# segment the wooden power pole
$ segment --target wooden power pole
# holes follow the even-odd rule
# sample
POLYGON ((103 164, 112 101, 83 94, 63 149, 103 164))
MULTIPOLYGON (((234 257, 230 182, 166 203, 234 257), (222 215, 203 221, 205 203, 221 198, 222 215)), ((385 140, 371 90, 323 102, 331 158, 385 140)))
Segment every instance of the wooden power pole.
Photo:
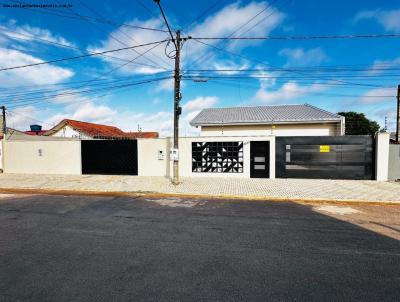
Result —
POLYGON ((180 105, 181 96, 180 85, 181 80, 180 67, 180 59, 181 41, 180 32, 179 29, 176 33, 175 45, 176 49, 175 60, 174 85, 174 142, 173 146, 174 150, 173 167, 173 184, 177 185, 179 182, 179 117, 182 111, 180 105))
POLYGON ((397 98, 397 109, 396 126, 396 141, 397 145, 399 143, 400 129, 400 85, 398 85, 397 98))
POLYGON ((173 42, 175 49, 175 56, 173 57, 167 56, 175 60, 174 83, 174 114, 173 149, 171 154, 173 162, 173 176, 172 183, 176 185, 179 184, 179 117, 182 110, 180 106, 181 95, 180 86, 181 77, 180 70, 180 53, 183 39, 181 37, 179 29, 175 34, 175 38, 172 32, 159 0, 153 0, 158 6, 159 8, 171 38, 170 42, 173 42))

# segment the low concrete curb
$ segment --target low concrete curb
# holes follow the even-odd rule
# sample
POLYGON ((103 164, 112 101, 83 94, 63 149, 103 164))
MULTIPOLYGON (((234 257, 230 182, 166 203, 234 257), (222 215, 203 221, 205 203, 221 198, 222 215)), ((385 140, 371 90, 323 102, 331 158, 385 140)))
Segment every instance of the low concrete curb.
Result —
POLYGON ((53 195, 71 195, 94 196, 117 196, 136 197, 159 198, 173 198, 171 197, 180 198, 208 199, 229 200, 244 200, 259 201, 282 202, 311 203, 323 203, 346 204, 357 204, 380 205, 400 205, 400 200, 396 201, 374 200, 376 201, 357 199, 338 199, 304 198, 288 198, 269 196, 244 196, 216 195, 198 194, 164 193, 154 192, 134 191, 130 192, 110 191, 73 190, 55 189, 41 189, 7 188, 0 188, 0 193, 9 194, 30 194, 53 195))

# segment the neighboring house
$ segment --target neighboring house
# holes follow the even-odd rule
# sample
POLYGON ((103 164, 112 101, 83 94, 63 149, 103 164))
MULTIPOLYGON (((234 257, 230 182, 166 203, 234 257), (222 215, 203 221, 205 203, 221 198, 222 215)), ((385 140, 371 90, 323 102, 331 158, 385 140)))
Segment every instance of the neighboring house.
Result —
POLYGON ((338 115, 310 105, 305 104, 303 105, 280 105, 245 107, 223 108, 211 108, 202 110, 190 123, 192 126, 201 127, 201 136, 254 136, 263 135, 286 136, 342 136, 345 132, 345 121, 344 117, 338 115))
POLYGON ((158 132, 125 132, 118 128, 117 127, 99 124, 85 122, 68 119, 64 119, 58 124, 49 130, 44 133, 45 136, 62 137, 76 138, 83 139, 121 139, 144 138, 158 138, 158 132))

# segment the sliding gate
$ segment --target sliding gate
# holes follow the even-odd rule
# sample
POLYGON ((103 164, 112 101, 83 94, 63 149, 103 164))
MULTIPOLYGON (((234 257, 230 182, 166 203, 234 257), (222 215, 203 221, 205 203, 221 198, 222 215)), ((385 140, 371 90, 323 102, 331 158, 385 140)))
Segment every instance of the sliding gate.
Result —
POLYGON ((83 140, 81 143, 82 165, 82 174, 93 174, 116 175, 138 175, 138 169, 137 146, 137 140, 83 140))
POLYGON ((281 178, 343 179, 374 179, 375 160, 374 139, 369 136, 322 136, 318 137, 276 137, 276 177, 281 178))

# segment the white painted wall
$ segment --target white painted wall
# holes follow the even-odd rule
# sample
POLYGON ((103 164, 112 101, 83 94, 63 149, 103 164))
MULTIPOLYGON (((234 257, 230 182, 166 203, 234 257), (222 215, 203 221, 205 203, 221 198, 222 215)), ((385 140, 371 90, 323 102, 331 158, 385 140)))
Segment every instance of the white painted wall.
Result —
POLYGON ((160 138, 156 139, 138 139, 138 176, 162 176, 169 177, 171 170, 171 164, 169 160, 169 151, 171 144, 172 139, 168 138, 160 138), (164 155, 164 159, 162 160, 159 159, 159 152, 162 151, 164 155))
POLYGON ((390 134, 388 133, 378 133, 376 136, 376 166, 375 164, 376 172, 376 180, 381 181, 386 181, 388 180, 389 170, 389 144, 390 134))
POLYGON ((3 141, 5 140, 1 139, 0 140, 0 170, 3 170, 3 141))
MULTIPOLYGON (((180 176, 195 177, 235 177, 250 178, 250 141, 270 141, 270 178, 275 178, 275 136, 252 136, 248 137, 232 136, 216 137, 183 137, 179 139, 179 170, 180 176), (192 172, 192 142, 215 142, 218 141, 241 141, 244 143, 243 152, 243 173, 200 173, 192 172)), ((138 139, 138 176, 159 176, 172 177, 172 161, 169 160, 169 150, 172 145, 172 138, 163 138, 159 139, 138 139), (158 150, 162 150, 166 155, 164 160, 158 160, 158 150)))
POLYGON ((200 136, 257 136, 261 135, 288 136, 335 136, 344 135, 343 128, 344 127, 340 121, 336 123, 321 123, 309 124, 305 123, 301 124, 277 124, 273 126, 271 125, 244 125, 226 126, 228 125, 220 126, 202 126, 200 136))
POLYGON ((11 173, 38 174, 70 174, 77 175, 81 174, 81 142, 77 140, 62 141, 58 140, 51 141, 48 140, 44 141, 5 141, 3 145, 4 163, 4 173, 11 173))
POLYGON ((51 136, 58 137, 74 138, 85 139, 91 139, 93 138, 89 136, 74 129, 69 125, 66 125, 58 131, 52 134, 51 136))

